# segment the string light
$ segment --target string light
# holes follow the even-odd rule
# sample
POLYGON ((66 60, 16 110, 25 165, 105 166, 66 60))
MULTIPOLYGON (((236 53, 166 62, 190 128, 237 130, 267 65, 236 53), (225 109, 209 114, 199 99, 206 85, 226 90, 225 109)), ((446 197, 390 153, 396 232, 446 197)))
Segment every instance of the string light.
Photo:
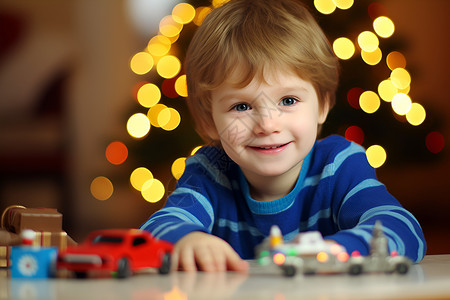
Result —
POLYGON ((374 168, 378 168, 382 166, 385 163, 387 156, 385 149, 381 146, 379 145, 373 145, 366 149, 366 154, 369 164, 374 168))
POLYGON ((381 61, 382 57, 382 53, 380 49, 381 48, 376 48, 374 51, 370 52, 366 52, 365 50, 361 50, 361 56, 363 60, 366 64, 371 65, 373 66, 378 64, 381 61))
POLYGON ((184 172, 185 168, 185 164, 186 158, 184 157, 180 157, 173 162, 171 169, 172 174, 174 178, 178 180, 182 175, 184 172))
POLYGON ((399 91, 395 85, 393 84, 391 80, 387 79, 388 80, 383 80, 378 86, 378 94, 380 95, 381 99, 387 102, 391 102, 393 98, 399 91))
POLYGON ((130 67, 133 72, 138 75, 142 75, 147 73, 153 68, 154 62, 153 58, 149 53, 145 52, 138 52, 131 58, 130 63, 130 67))
POLYGON ((411 77, 409 73, 406 69, 402 68, 395 68, 391 73, 391 77, 390 75, 391 80, 395 86, 399 89, 404 89, 408 88, 411 82, 411 77))
POLYGON ((150 126, 151 126, 150 122, 147 116, 141 113, 136 113, 129 118, 127 124, 127 130, 130 136, 134 137, 135 138, 142 138, 147 135, 150 130, 150 126))
POLYGON ((159 57, 167 54, 171 48, 172 43, 170 39, 168 37, 161 35, 157 35, 150 39, 150 40, 147 46, 147 49, 150 54, 154 56, 159 57))
POLYGON ((339 58, 343 60, 347 60, 351 58, 355 52, 355 47, 353 43, 350 39, 343 37, 336 39, 333 43, 333 50, 338 58, 339 58))
POLYGON ((161 127, 158 121, 158 117, 161 111, 167 108, 167 106, 163 104, 159 103, 150 108, 147 113, 147 117, 149 118, 151 125, 157 127, 161 127))
POLYGON ((156 68, 159 75, 164 78, 172 78, 176 76, 179 72, 181 69, 181 65, 180 61, 176 56, 170 55, 166 55, 161 58, 158 62, 156 68))
POLYGON ((144 167, 140 167, 136 169, 131 173, 130 178, 130 182, 133 187, 134 188, 139 191, 141 191, 144 184, 146 182, 151 179, 153 179, 153 175, 150 170, 144 167))
POLYGON ((379 45, 379 41, 376 35, 372 32, 368 31, 364 31, 358 35, 357 41, 361 49, 367 52, 371 52, 375 51, 378 47, 379 45))
POLYGON ((125 144, 119 141, 114 141, 109 144, 106 149, 105 154, 106 157, 109 162, 115 165, 119 165, 121 164, 127 159, 128 155, 128 150, 125 144))
POLYGON ((333 13, 336 9, 336 4, 332 1, 334 0, 314 0, 314 5, 315 7, 320 13, 328 15, 329 14, 333 13))
POLYGON ((388 38, 392 36, 395 30, 395 27, 393 22, 388 17, 382 16, 377 18, 373 21, 373 26, 374 30, 377 34, 379 36, 383 38, 388 38))
POLYGON ((177 22, 181 24, 187 24, 191 22, 194 19, 195 15, 195 8, 191 5, 187 3, 179 3, 173 8, 172 13, 172 18, 177 22))
POLYGON ((162 182, 157 179, 153 178, 153 179, 148 180, 143 184, 141 192, 142 197, 147 201, 151 203, 155 203, 162 199, 165 193, 165 189, 163 184, 162 183, 162 182))
POLYGON ((90 189, 91 193, 95 199, 103 201, 109 199, 112 195, 114 190, 112 182, 107 178, 103 176, 98 176, 91 182, 90 189))
POLYGON ((159 87, 152 83, 148 83, 146 84, 145 84, 138 90, 137 97, 138 102, 144 107, 148 108, 153 106, 157 104, 160 101, 161 97, 161 93, 159 87))
POLYGON ((359 99, 359 103, 362 110, 367 113, 371 114, 377 111, 380 106, 380 100, 378 96, 375 92, 371 91, 366 91, 361 94, 361 95, 359 99))
POLYGON ((395 113, 402 116, 407 114, 410 110, 412 106, 412 102, 409 96, 403 93, 397 93, 393 98, 391 104, 393 109, 395 113))
POLYGON ((412 103, 411 107, 409 111, 406 115, 406 118, 409 123, 414 126, 417 126, 423 123, 426 117, 426 112, 423 106, 418 103, 412 103))

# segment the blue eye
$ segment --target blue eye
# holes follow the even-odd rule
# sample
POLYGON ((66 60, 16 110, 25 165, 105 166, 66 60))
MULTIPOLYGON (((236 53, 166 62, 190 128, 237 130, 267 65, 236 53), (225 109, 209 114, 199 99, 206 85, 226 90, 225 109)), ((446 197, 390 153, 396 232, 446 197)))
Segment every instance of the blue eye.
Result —
POLYGON ((245 111, 250 109, 250 106, 249 105, 244 103, 242 103, 235 105, 233 108, 234 110, 239 111, 245 111))
POLYGON ((292 97, 286 97, 281 100, 281 105, 287 106, 295 104, 295 103, 299 101, 292 97))

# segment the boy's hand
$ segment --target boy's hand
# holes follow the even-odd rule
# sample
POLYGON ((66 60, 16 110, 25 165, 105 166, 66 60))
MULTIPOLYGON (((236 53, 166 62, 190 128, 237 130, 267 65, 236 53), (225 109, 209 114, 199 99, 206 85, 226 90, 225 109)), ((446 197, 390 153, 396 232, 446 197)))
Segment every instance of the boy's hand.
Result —
POLYGON ((172 257, 172 268, 176 270, 180 269, 184 271, 195 271, 197 270, 209 272, 226 271, 248 271, 248 266, 247 262, 243 261, 240 257, 228 243, 218 237, 202 232, 192 232, 180 239, 175 245, 172 257))

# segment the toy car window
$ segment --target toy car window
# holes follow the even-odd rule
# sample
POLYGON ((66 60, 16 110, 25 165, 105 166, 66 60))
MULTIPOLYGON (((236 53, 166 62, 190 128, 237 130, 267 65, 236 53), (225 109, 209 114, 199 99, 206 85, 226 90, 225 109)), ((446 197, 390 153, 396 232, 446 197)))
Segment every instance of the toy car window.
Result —
POLYGON ((136 237, 133 241, 133 246, 136 246, 141 245, 146 243, 148 241, 145 238, 141 237, 136 237))
POLYGON ((123 239, 122 237, 106 236, 98 235, 100 236, 96 236, 92 241, 92 244, 105 243, 120 243, 124 240, 123 239))

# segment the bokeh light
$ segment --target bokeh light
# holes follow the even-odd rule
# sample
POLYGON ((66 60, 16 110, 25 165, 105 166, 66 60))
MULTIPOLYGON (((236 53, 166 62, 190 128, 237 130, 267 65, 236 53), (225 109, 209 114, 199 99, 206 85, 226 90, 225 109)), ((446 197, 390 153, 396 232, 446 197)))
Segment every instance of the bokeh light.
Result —
POLYGON ((119 141, 113 141, 108 145, 106 149, 105 154, 106 157, 109 162, 115 165, 119 165, 121 164, 127 159, 128 155, 128 150, 125 144, 119 141))
POLYGON ((144 107, 148 108, 155 105, 160 101, 161 97, 161 92, 159 88, 155 84, 151 83, 146 83, 148 84, 145 84, 138 90, 137 97, 138 102, 144 107))
POLYGON ((194 148, 191 152, 191 156, 195 154, 201 147, 202 149, 202 146, 198 146, 194 148))
POLYGON ((426 117, 426 112, 423 106, 418 103, 412 103, 411 108, 407 114, 406 113, 406 118, 409 123, 414 126, 417 126, 423 123, 426 117))
POLYGON ((364 51, 366 50, 361 50, 361 56, 363 60, 366 64, 371 65, 371 66, 376 65, 381 61, 382 57, 382 52, 379 47, 375 51, 369 52, 364 51))
POLYGON ((333 0, 337 8, 344 10, 351 8, 354 3, 354 0, 333 0))
POLYGON ((391 74, 390 78, 394 85, 399 89, 404 89, 408 88, 411 83, 411 77, 409 73, 406 69, 402 68, 395 68, 391 73, 391 74))
POLYGON ((155 203, 162 199, 165 193, 165 189, 163 184, 162 183, 162 182, 157 179, 153 178, 153 179, 148 180, 143 184, 141 192, 142 197, 147 201, 151 203, 155 203))
POLYGON ((358 126, 351 126, 347 128, 345 132, 345 138, 350 141, 352 141, 361 145, 363 143, 364 139, 364 133, 362 129, 358 126))
POLYGON ((159 26, 159 30, 161 34, 167 37, 175 37, 180 34, 181 31, 183 27, 183 25, 175 21, 171 15, 168 15, 161 20, 159 26))
POLYGON ((347 93, 347 100, 350 106, 356 109, 360 109, 359 100, 359 99, 361 95, 364 91, 362 88, 356 87, 352 87, 347 93))
POLYGON ((161 89, 164 95, 169 98, 173 99, 178 97, 179 95, 176 90, 175 87, 176 77, 172 78, 166 79, 165 78, 161 85, 161 89))
POLYGON ((170 51, 171 47, 171 41, 168 37, 161 35, 157 35, 153 37, 152 37, 149 42, 147 46, 147 49, 150 54, 154 56, 159 57, 165 55, 170 51))
POLYGON ((410 111, 412 104, 412 102, 409 96, 403 93, 397 93, 393 98, 391 103, 393 111, 399 115, 405 115, 410 111))
POLYGON ((182 75, 178 77, 175 82, 175 89, 178 94, 182 97, 186 97, 188 96, 186 79, 186 75, 182 75))
POLYGON ((433 153, 438 153, 442 151, 445 145, 445 142, 444 137, 441 133, 436 131, 431 131, 426 137, 425 143, 428 150, 433 153))
POLYGON ((153 175, 150 170, 144 167, 141 167, 137 168, 131 173, 130 178, 130 182, 133 187, 134 188, 139 191, 141 191, 144 184, 146 182, 151 179, 153 179, 153 175))
POLYGON ((361 94, 361 95, 359 99, 359 103, 362 110, 367 113, 371 114, 377 111, 380 106, 380 100, 378 96, 375 92, 371 91, 366 91, 361 94))
POLYGON ((376 34, 383 38, 388 38, 392 36, 395 30, 395 28, 394 24, 390 18, 383 16, 379 16, 381 17, 376 18, 373 23, 373 27, 376 34))
POLYGON ((148 119, 149 118, 151 125, 157 127, 161 127, 159 123, 158 122, 158 116, 161 111, 168 108, 167 107, 167 106, 163 104, 159 103, 150 108, 147 114, 148 119))
POLYGON ((158 62, 156 66, 157 71, 160 76, 164 78, 172 78, 176 76, 179 72, 181 68, 181 64, 179 59, 176 57, 171 55, 167 55, 167 56, 162 57, 158 62))
POLYGON ((315 7, 320 13, 328 15, 334 12, 336 8, 336 4, 332 1, 334 0, 314 0, 314 5, 315 7))
POLYGON ((187 24, 191 22, 194 19, 195 15, 195 9, 191 4, 185 3, 184 2, 178 4, 173 8, 172 13, 173 20, 181 24, 187 24))
POLYGON ((177 128, 181 121, 181 118, 179 112, 173 108, 167 108, 162 110, 161 110, 159 114, 158 113, 157 121, 162 129, 169 131, 173 130, 177 128))
POLYGON ((211 1, 213 6, 214 7, 218 7, 228 2, 230 0, 213 0, 211 1))
POLYGON ((135 138, 141 138, 147 135, 150 129, 151 124, 148 118, 145 114, 140 113, 136 113, 129 118, 127 124, 127 131, 130 135, 131 136, 135 138))
POLYGON ((180 157, 174 161, 171 167, 171 171, 174 178, 178 180, 183 174, 185 169, 185 165, 186 157, 180 157))
POLYGON ((353 43, 350 39, 344 37, 340 37, 333 42, 333 50, 338 58, 339 58, 343 60, 347 60, 351 58, 355 52, 355 47, 353 43))
POLYGON ((91 193, 95 199, 103 201, 109 199, 112 195, 114 190, 112 182, 107 178, 103 176, 98 176, 91 182, 90 189, 91 193))
POLYGON ((196 12, 193 22, 195 25, 200 26, 202 23, 205 17, 210 13, 212 9, 209 7, 201 6, 197 8, 196 7, 196 12))
POLYGON ((385 163, 387 156, 385 149, 382 146, 378 145, 374 145, 369 147, 366 151, 366 155, 369 163, 373 168, 378 168, 382 166, 385 163))
POLYGON ((393 51, 389 53, 386 58, 386 63, 388 67, 391 71, 397 68, 405 68, 406 66, 406 59, 404 56, 404 55, 397 51, 393 51))
POLYGON ((153 68, 154 62, 152 55, 146 52, 137 52, 131 59, 130 63, 130 67, 133 72, 138 75, 142 75, 147 73, 153 68))
POLYGON ((366 51, 367 52, 371 52, 375 51, 378 47, 379 45, 379 41, 376 35, 372 32, 368 31, 361 32, 358 36, 357 41, 358 39, 358 44, 362 50, 366 51))
POLYGON ((387 102, 391 102, 394 96, 399 92, 395 85, 393 84, 391 80, 387 79, 388 80, 383 80, 378 86, 378 93, 382 100, 386 101, 387 102))

